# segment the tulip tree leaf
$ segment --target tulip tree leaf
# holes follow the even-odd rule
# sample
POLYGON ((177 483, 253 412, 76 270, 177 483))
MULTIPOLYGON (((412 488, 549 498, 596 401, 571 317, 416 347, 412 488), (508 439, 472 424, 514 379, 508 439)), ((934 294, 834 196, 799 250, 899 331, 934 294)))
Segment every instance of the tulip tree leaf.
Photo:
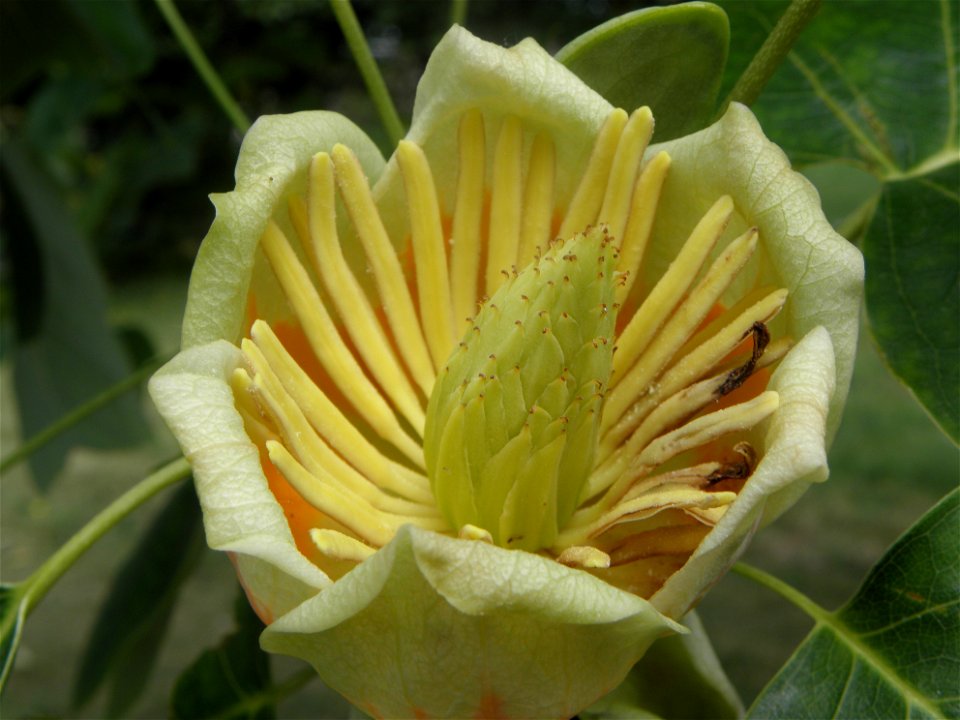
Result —
MULTIPOLYGON (((122 348, 107 322, 106 289, 84 240, 50 177, 43 172, 20 140, 5 141, 2 164, 4 186, 11 189, 12 202, 5 222, 5 240, 12 259, 16 337, 13 353, 14 380, 23 437, 32 436, 129 374, 130 368, 122 348)), ((118 447, 144 438, 146 431, 135 396, 125 396, 96 414, 97 421, 76 426, 48 443, 29 459, 35 482, 44 490, 59 470, 69 449, 75 445, 118 447)))
MULTIPOLYGON (((804 31, 790 56, 778 70, 753 108, 766 133, 781 145, 795 163, 806 164, 839 158, 854 160, 882 176, 915 167, 956 144, 957 22, 954 9, 948 1, 918 3, 913 0, 890 0, 883 3, 883 12, 866 12, 871 5, 861 2, 824 3, 816 18, 804 31)), ((733 2, 725 4, 737 42, 733 45, 730 66, 738 74, 787 4, 733 2)))
MULTIPOLYGON (((891 367, 952 439, 960 443, 960 334, 957 327, 960 232, 958 225, 957 123, 958 111, 958 55, 956 6, 944 0, 923 3, 895 0, 883 4, 883 12, 865 13, 863 3, 826 3, 753 108, 768 134, 781 144, 795 163, 806 164, 839 159, 859 165, 882 181, 877 202, 843 224, 852 240, 866 229, 862 245, 867 265, 866 294, 872 330, 891 367)), ((741 69, 762 39, 757 31, 772 26, 783 5, 731 3, 728 7, 737 40, 730 66, 741 69)))
POLYGON ((192 483, 182 485, 161 511, 116 575, 96 622, 75 679, 73 701, 75 708, 85 704, 104 683, 109 682, 110 690, 107 708, 110 717, 124 716, 146 685, 166 631, 180 588, 195 566, 203 547, 199 505, 192 483))
POLYGON ((235 606, 236 629, 215 648, 207 650, 180 676, 174 688, 171 700, 171 717, 175 719, 209 718, 228 719, 264 720, 276 717, 273 703, 277 694, 271 683, 268 657, 260 650, 259 638, 263 625, 251 609, 242 592, 238 597, 235 606))
POLYGON ((601 25, 576 38, 558 52, 556 58, 615 106, 630 110, 643 105, 649 105, 656 120, 656 140, 663 142, 704 128, 712 118, 729 45, 729 26, 725 12, 711 3, 693 2, 671 7, 649 8, 629 13, 601 25))
POLYGON ((960 522, 960 490, 955 490, 934 507, 888 550, 851 601, 835 613, 823 613, 811 633, 759 697, 747 716, 751 718, 825 718, 960 717, 960 698, 956 692, 960 668, 960 550, 956 537, 960 522))
POLYGON ((894 372, 909 385, 920 401, 954 442, 960 442, 960 341, 958 280, 960 276, 960 249, 957 220, 960 209, 960 163, 955 163, 928 175, 886 184, 862 245, 867 266, 866 285, 867 306, 874 335, 894 372))
POLYGON ((28 600, 21 584, 5 584, 0 586, 0 626, 2 630, 0 637, 0 693, 1 695, 14 664, 19 646, 26 616, 28 600))

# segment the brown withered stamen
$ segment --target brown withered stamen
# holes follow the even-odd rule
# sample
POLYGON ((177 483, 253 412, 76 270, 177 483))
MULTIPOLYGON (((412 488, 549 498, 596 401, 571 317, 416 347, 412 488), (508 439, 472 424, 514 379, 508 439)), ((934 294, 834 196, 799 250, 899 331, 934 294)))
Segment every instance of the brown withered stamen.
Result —
POLYGON ((740 387, 753 372, 757 364, 770 340, 770 334, 764 323, 756 321, 744 336, 753 335, 753 350, 751 356, 746 363, 730 372, 722 385, 717 389, 716 394, 721 397, 740 387))

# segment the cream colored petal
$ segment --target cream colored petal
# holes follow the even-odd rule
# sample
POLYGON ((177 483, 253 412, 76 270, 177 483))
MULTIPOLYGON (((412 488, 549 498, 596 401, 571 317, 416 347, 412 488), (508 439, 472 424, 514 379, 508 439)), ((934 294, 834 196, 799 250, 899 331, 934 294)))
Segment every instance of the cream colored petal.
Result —
POLYGON ((245 435, 242 419, 234 404, 228 378, 241 362, 240 350, 224 341, 216 341, 180 353, 151 379, 149 389, 153 401, 180 444, 185 456, 191 464, 203 512, 207 541, 211 548, 235 554, 237 566, 246 589, 268 617, 279 616, 330 584, 328 577, 297 550, 283 511, 270 491, 261 468, 258 450, 245 435))
POLYGON ((661 612, 671 617, 681 617, 735 560, 738 553, 756 528, 771 521, 791 505, 811 484, 825 480, 828 474, 825 442, 830 401, 836 390, 834 351, 829 335, 824 328, 815 328, 788 353, 772 376, 768 388, 780 394, 779 410, 759 427, 753 443, 762 458, 736 500, 682 568, 650 599, 661 612))

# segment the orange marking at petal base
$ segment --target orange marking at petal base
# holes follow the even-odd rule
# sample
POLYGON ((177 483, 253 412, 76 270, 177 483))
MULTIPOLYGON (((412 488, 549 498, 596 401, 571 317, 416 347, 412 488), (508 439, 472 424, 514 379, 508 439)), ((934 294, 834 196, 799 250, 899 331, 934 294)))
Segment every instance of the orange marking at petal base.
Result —
POLYGON ((309 536, 309 530, 319 526, 327 520, 326 515, 306 502, 269 460, 265 453, 261 453, 261 464, 270 490, 283 510, 298 550, 314 563, 319 565, 323 556, 309 536))
POLYGON ((236 572, 237 578, 246 596, 251 607, 260 620, 266 625, 270 625, 275 618, 271 610, 264 605, 253 595, 251 590, 246 584, 242 576, 239 572, 236 560, 235 553, 229 552, 227 554, 236 572))
POLYGON ((418 707, 413 707, 413 717, 419 720, 428 720, 431 716, 424 710, 418 707))
POLYGON ((489 691, 482 695, 477 713, 473 714, 476 720, 509 720, 503 709, 503 700, 493 692, 489 691))
POLYGON ((310 537, 310 530, 315 528, 336 530, 352 537, 356 535, 321 511, 309 504, 293 487, 269 460, 265 452, 261 450, 261 463, 269 488, 283 511, 297 548, 304 556, 323 571, 333 580, 337 580, 356 566, 355 562, 333 559, 321 553, 310 537))

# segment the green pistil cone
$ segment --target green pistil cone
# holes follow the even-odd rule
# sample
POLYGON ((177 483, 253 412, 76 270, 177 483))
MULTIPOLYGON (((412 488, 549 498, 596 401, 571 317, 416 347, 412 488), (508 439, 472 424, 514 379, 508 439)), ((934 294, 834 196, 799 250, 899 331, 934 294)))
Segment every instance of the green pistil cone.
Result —
POLYGON ((545 255, 504 284, 482 308, 468 332, 441 372, 429 402, 424 440, 427 469, 438 506, 456 529, 469 523, 486 529, 499 546, 535 551, 552 545, 558 531, 572 514, 593 464, 603 400, 611 372, 616 313, 615 296, 616 249, 601 227, 553 245, 545 255))

